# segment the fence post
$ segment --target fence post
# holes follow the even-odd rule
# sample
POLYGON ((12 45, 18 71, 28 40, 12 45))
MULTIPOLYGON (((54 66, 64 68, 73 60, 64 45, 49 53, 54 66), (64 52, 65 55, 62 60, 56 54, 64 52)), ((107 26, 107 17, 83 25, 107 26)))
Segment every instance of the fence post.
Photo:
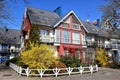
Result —
POLYGON ((27 67, 26 71, 25 69, 27 77, 29 76, 29 67, 27 67))
POLYGON ((84 69, 81 65, 78 69, 79 69, 79 71, 81 74, 82 75, 84 69))
POLYGON ((41 68, 40 71, 38 71, 42 79, 43 73, 44 75, 45 70, 41 68))
POLYGON ((96 70, 98 73, 98 65, 96 65, 96 70))
POLYGON ((20 67, 19 67, 19 74, 20 76, 22 72, 22 68, 20 67))
POLYGON ((92 75, 93 72, 93 69, 92 64, 89 68, 89 69, 92 75))
POLYGON ((53 71, 56 77, 57 77, 58 73, 59 73, 60 69, 57 69, 57 66, 54 70, 53 68, 53 71))
POLYGON ((70 66, 67 70, 69 75, 71 75, 71 73, 73 69, 74 68, 70 68, 70 66))

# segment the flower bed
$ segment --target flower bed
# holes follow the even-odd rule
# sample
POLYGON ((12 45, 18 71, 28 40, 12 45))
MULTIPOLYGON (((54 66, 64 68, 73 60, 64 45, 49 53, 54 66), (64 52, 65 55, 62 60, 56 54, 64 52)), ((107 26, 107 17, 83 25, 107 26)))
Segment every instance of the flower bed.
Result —
POLYGON ((23 68, 16 65, 12 63, 11 62, 9 66, 14 70, 20 75, 24 75, 28 77, 31 76, 41 76, 39 77, 48 76, 55 76, 56 77, 60 75, 67 75, 76 74, 91 73, 92 75, 93 72, 97 72, 98 70, 98 66, 97 65, 93 66, 92 65, 88 67, 81 67, 83 66, 78 67, 70 68, 72 67, 65 68, 61 68, 47 69, 35 69, 23 68))

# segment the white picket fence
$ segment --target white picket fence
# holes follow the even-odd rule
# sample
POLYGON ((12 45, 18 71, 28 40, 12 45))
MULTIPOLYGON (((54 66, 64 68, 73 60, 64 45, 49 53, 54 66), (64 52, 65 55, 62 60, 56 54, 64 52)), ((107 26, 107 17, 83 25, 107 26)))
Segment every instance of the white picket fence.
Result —
POLYGON ((98 66, 97 65, 93 66, 92 65, 88 67, 81 67, 83 66, 71 68, 71 67, 66 68, 62 68, 48 69, 33 69, 25 68, 27 69, 18 66, 12 63, 11 62, 9 66, 14 70, 20 75, 24 75, 28 77, 32 75, 33 76, 40 76, 42 78, 44 76, 53 76, 57 77, 59 75, 65 75, 69 74, 67 75, 76 74, 81 74, 82 75, 84 73, 91 73, 92 74, 94 72, 98 72, 98 66), (32 73, 33 71, 34 73, 35 74, 32 73))

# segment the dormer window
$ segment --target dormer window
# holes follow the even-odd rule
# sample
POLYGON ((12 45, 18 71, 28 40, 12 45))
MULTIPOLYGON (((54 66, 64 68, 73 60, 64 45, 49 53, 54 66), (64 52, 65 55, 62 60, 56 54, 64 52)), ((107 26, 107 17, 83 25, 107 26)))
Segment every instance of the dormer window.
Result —
POLYGON ((40 30, 40 35, 45 35, 43 36, 49 35, 49 30, 40 30))

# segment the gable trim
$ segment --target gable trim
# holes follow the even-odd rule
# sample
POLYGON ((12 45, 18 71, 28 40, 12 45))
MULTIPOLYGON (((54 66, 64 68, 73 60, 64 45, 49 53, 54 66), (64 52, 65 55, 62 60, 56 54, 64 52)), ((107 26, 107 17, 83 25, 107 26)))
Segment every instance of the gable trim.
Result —
POLYGON ((75 11, 71 11, 59 21, 54 25, 54 27, 58 26, 62 21, 63 23, 63 20, 67 18, 70 14, 73 14, 78 20, 86 31, 88 32, 88 31, 85 27, 81 21, 74 12, 75 11))

